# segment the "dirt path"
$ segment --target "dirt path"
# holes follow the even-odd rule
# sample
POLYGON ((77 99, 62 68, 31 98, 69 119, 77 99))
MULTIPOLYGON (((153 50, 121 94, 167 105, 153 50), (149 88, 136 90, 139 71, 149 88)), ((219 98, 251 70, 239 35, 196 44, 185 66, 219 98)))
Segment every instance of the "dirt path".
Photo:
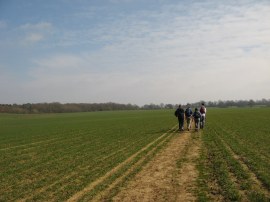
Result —
POLYGON ((184 132, 180 134, 175 132, 175 135, 164 149, 159 153, 130 181, 126 187, 121 190, 113 199, 113 201, 195 201, 196 197, 194 191, 196 180, 198 173, 196 169, 196 162, 195 162, 199 155, 200 143, 199 133, 184 132))

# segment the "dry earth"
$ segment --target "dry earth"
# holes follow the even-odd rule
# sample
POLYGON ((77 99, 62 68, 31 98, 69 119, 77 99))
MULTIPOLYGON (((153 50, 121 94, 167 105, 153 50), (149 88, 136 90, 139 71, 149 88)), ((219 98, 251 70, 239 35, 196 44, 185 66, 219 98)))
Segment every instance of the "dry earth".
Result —
POLYGON ((196 169, 196 160, 199 156, 199 151, 201 142, 200 137, 200 133, 192 133, 188 131, 180 133, 175 133, 175 135, 164 149, 159 153, 130 181, 126 187, 122 188, 118 194, 113 199, 113 201, 185 201, 196 201, 196 197, 193 190, 196 188, 196 180, 198 176, 198 172, 196 169))

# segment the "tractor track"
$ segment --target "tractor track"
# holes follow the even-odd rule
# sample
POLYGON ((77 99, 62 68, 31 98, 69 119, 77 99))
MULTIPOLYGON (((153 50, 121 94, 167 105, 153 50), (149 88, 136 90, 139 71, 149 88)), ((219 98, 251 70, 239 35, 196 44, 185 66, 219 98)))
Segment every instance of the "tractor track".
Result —
POLYGON ((177 133, 170 141, 167 146, 152 159, 128 184, 127 186, 122 188, 120 192, 113 198, 113 201, 184 201, 196 201, 195 188, 196 190, 196 180, 198 176, 198 172, 196 168, 196 160, 199 156, 200 142, 199 133, 184 132, 182 133, 177 133), (194 136, 198 136, 195 139, 194 136))
MULTIPOLYGON (((169 137, 168 134, 175 129, 176 126, 174 127, 165 133, 161 135, 161 136, 150 143, 134 154, 108 172, 103 176, 92 182, 85 187, 80 191, 76 193, 66 201, 72 202, 70 201, 78 201, 97 186, 102 183, 116 173, 125 166, 130 163, 137 157, 142 153, 148 149, 153 145, 163 138, 165 138, 165 139, 169 137)), ((165 141, 164 139, 163 141, 165 141)))

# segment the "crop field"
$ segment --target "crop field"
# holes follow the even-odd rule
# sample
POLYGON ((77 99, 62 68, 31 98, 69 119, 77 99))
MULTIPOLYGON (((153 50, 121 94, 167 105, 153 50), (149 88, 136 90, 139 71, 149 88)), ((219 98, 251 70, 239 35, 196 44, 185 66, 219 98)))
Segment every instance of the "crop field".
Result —
POLYGON ((199 184, 199 199, 203 201, 208 199, 226 201, 269 201, 270 177, 270 108, 248 108, 243 109, 216 109, 209 110, 207 120, 207 126, 202 135, 203 143, 201 162, 199 166, 200 173, 199 184))
POLYGON ((55 114, 0 114, 0 201, 130 201, 142 201, 146 197, 160 201, 270 201, 270 195, 270 108, 230 108, 226 109, 208 109, 205 129, 199 132, 191 131, 177 132, 177 121, 172 110, 100 112, 55 114), (141 194, 143 198, 137 198, 141 194))
MULTIPOLYGON (((37 200, 50 201, 61 201, 69 199, 73 196, 73 200, 89 200, 97 193, 102 190, 116 178, 123 173, 133 164, 138 163, 139 160, 151 151, 153 156, 155 150, 167 141, 170 136, 163 134, 175 125, 175 121, 171 111, 123 111, 121 112, 104 112, 61 114, 25 115, 0 114, 0 182, 0 201, 12 201, 16 200, 25 201, 37 200), (113 169, 116 169, 109 176, 107 172, 113 169), (119 163, 123 163, 119 167, 115 168, 119 163), (87 193, 81 192, 85 188, 87 193), (102 180, 98 179, 103 176, 102 180), (97 179, 101 181, 94 181, 97 179)), ((144 158, 144 162, 139 162, 143 165, 148 160, 144 158)))

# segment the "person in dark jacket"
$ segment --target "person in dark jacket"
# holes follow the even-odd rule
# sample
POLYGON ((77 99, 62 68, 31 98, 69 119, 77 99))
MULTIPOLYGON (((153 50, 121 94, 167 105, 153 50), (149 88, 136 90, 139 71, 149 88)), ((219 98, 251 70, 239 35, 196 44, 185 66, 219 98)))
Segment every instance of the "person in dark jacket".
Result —
POLYGON ((179 106, 175 112, 175 116, 178 117, 179 126, 179 130, 182 131, 184 130, 184 110, 181 106, 180 104, 179 106))
POLYGON ((199 125, 200 127, 199 123, 200 125, 201 114, 197 108, 195 108, 195 113, 194 111, 193 116, 195 124, 195 130, 198 131, 199 129, 199 125))

